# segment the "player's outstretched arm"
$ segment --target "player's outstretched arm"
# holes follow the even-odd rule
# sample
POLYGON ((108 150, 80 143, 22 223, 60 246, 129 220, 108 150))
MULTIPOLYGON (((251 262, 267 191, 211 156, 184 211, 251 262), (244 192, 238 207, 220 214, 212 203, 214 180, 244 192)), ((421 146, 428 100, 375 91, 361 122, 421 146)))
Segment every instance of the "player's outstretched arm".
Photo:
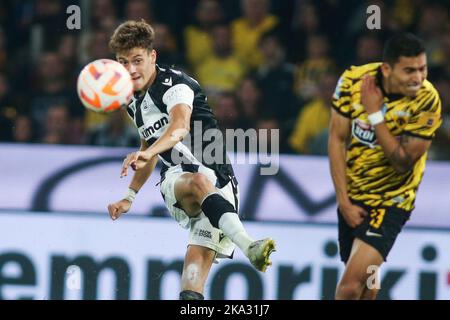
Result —
MULTIPOLYGON (((128 212, 131 207, 132 201, 136 193, 138 192, 148 179, 153 171, 156 165, 158 158, 155 156, 146 163, 142 170, 136 171, 133 176, 132 180, 129 186, 129 192, 133 193, 133 196, 128 195, 124 198, 114 203, 108 205, 108 209, 111 219, 115 220, 121 216, 124 213, 128 212)), ((141 145, 140 152, 148 148, 148 145, 145 140, 141 140, 141 145)))
MULTIPOLYGON (((158 160, 158 156, 154 156, 147 162, 144 164, 143 162, 143 170, 137 171, 134 174, 131 182, 129 187, 137 192, 138 192, 148 179, 153 171, 156 165, 158 160)), ((140 151, 142 152, 146 150, 149 146, 145 140, 141 140, 141 146, 140 151)), ((138 162, 140 161, 139 159, 138 162)))

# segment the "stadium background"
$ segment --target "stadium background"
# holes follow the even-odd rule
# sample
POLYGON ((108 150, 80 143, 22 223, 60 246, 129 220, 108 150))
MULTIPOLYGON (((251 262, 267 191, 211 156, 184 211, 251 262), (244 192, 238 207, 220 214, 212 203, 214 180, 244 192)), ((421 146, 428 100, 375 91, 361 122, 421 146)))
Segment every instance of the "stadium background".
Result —
POLYGON ((380 299, 450 299, 450 293, 450 63, 450 30, 448 1, 367 1, 247 0, 247 8, 238 0, 216 1, 173 0, 71 1, 36 0, 32 1, 1 1, 0 9, 0 164, 3 169, 0 197, 0 299, 127 299, 173 299, 177 296, 179 275, 187 236, 167 215, 152 178, 136 201, 134 213, 113 224, 106 215, 106 204, 121 196, 128 182, 117 178, 123 155, 138 145, 136 132, 121 111, 107 117, 86 112, 77 99, 75 89, 76 77, 84 64, 95 59, 111 57, 106 44, 112 31, 122 20, 143 18, 155 26, 158 62, 177 66, 197 78, 206 90, 222 129, 233 128, 280 129, 281 155, 279 175, 265 180, 256 174, 259 165, 237 166, 237 172, 241 185, 243 212, 249 230, 256 235, 271 235, 279 242, 279 250, 274 256, 274 267, 264 275, 255 273, 239 252, 233 260, 214 265, 206 290, 206 297, 220 299, 331 299, 342 267, 336 252, 337 232, 332 183, 328 175, 326 148, 329 101, 339 74, 351 64, 357 65, 380 60, 383 40, 399 30, 413 31, 425 40, 430 67, 429 78, 439 90, 443 104, 443 123, 430 150, 428 167, 417 200, 417 209, 391 254, 389 263, 383 268, 380 299), (366 8, 374 3, 381 8, 381 30, 368 30, 366 8), (81 6, 81 29, 67 29, 67 7, 74 4, 81 6), (261 18, 260 26, 251 30, 244 21, 261 18), (77 264, 81 269, 66 267, 77 264))

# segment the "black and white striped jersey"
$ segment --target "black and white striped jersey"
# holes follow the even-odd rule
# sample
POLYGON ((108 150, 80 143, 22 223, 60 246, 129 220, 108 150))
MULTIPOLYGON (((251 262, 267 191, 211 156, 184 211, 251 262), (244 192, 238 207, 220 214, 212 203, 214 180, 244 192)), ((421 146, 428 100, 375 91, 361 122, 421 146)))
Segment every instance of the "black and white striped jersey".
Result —
POLYGON ((157 65, 156 70, 157 74, 153 83, 144 95, 140 97, 134 97, 127 109, 128 114, 136 125, 141 139, 146 140, 149 145, 155 142, 163 133, 168 126, 170 110, 177 104, 182 103, 189 105, 192 109, 190 128, 190 135, 182 142, 178 142, 171 150, 161 153, 159 157, 163 165, 162 176, 168 167, 183 164, 193 168, 203 165, 215 171, 218 178, 218 185, 221 187, 226 185, 234 175, 232 167, 227 158, 225 144, 217 125, 217 121, 198 82, 183 72, 169 68, 164 68, 157 65), (212 149, 219 150, 219 158, 215 154, 214 161, 203 152, 212 149))

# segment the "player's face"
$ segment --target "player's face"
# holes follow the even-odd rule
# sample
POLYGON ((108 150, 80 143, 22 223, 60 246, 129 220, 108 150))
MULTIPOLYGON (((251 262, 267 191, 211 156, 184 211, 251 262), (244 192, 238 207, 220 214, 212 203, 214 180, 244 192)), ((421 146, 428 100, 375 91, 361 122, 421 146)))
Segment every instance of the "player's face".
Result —
POLYGON ((118 53, 116 57, 119 63, 120 63, 127 69, 131 76, 133 83, 133 87, 134 91, 140 91, 147 87, 151 84, 150 82, 154 77, 155 72, 156 54, 155 50, 149 50, 142 48, 134 48, 129 51, 122 53, 118 53))
POLYGON ((383 64, 383 73, 388 82, 389 92, 394 93, 398 93, 407 96, 413 97, 421 87, 423 82, 426 78, 428 73, 427 66, 427 61, 425 53, 424 53, 414 57, 400 57, 397 63, 392 67, 386 63, 383 64))

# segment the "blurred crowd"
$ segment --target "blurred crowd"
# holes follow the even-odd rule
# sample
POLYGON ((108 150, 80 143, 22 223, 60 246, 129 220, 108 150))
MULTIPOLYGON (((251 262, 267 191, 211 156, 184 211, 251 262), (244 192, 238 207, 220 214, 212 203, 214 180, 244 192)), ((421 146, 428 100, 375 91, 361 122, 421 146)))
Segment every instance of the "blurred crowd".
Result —
POLYGON ((448 0, 388 0, 384 1, 338 0, 124 0, 61 1, 53 0, 1 0, 0 5, 0 141, 31 143, 78 144, 137 147, 139 143, 137 133, 123 111, 106 116, 87 111, 80 103, 76 94, 76 79, 82 67, 90 61, 101 58, 113 58, 108 48, 109 37, 117 25, 128 19, 143 19, 152 24, 156 33, 155 48, 158 54, 157 62, 184 70, 198 80, 205 90, 222 129, 235 128, 280 129, 280 152, 325 155, 327 147, 327 136, 331 97, 340 74, 349 66, 381 61, 383 42, 397 31, 412 31, 425 41, 429 65, 429 78, 441 93, 444 120, 430 151, 430 158, 450 161, 450 6, 448 0), (65 24, 69 14, 65 11, 72 3, 82 7, 80 30, 69 30, 65 24), (369 30, 366 25, 368 5, 378 5, 381 10, 381 30, 369 30))

